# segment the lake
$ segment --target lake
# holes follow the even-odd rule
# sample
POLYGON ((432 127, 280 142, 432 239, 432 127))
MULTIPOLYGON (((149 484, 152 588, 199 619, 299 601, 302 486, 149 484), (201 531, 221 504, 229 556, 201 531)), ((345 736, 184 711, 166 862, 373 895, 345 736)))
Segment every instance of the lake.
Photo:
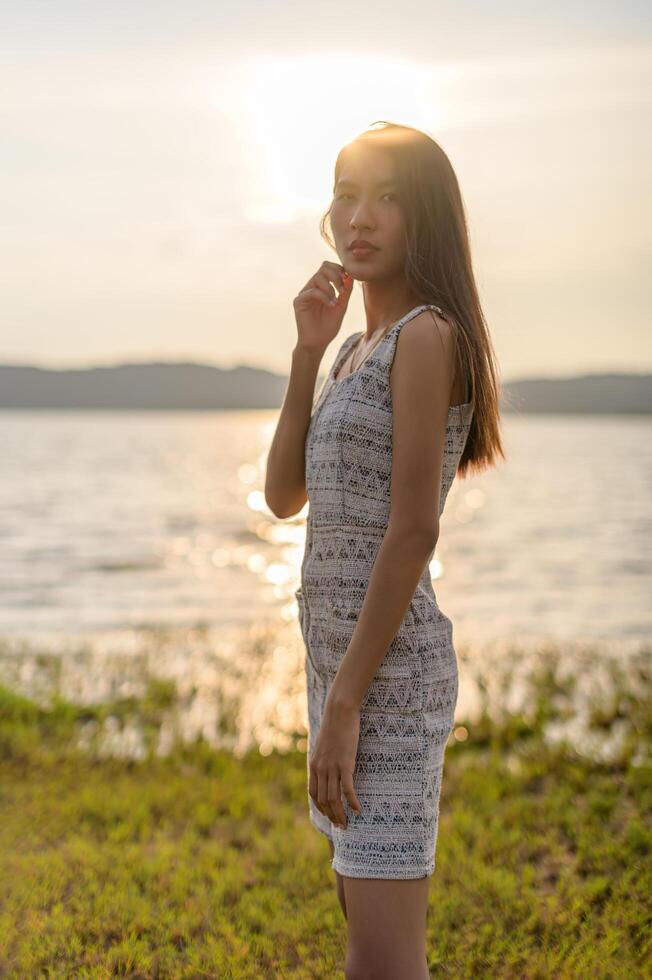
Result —
MULTIPOLYGON (((307 507, 293 519, 277 520, 266 508, 263 494, 265 459, 279 412, 261 410, 228 412, 0 412, 0 445, 4 465, 0 493, 0 679, 33 695, 56 688, 74 700, 99 700, 141 689, 145 673, 169 677, 196 707, 183 713, 186 730, 212 737, 218 719, 217 687, 239 697, 237 736, 271 746, 302 717, 302 652, 293 593, 299 582, 307 507)), ((566 651, 603 649, 622 656, 651 639, 652 421, 649 416, 503 415, 503 430, 507 459, 490 472, 453 482, 441 521, 439 542, 430 569, 439 606, 452 619, 459 664, 484 664, 514 648, 539 650, 552 643, 566 651)))

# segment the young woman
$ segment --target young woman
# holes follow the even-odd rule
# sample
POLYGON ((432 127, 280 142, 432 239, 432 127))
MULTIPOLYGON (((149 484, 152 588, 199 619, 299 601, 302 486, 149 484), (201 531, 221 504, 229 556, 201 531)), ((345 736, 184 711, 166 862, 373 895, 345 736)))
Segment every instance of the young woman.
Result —
POLYGON ((426 922, 429 877, 434 870, 444 750, 452 728, 459 685, 452 621, 438 607, 429 571, 446 497, 456 473, 483 469, 504 454, 499 431, 498 386, 494 353, 474 282, 462 198, 452 166, 442 148, 423 132, 385 122, 372 127, 343 148, 336 161, 333 199, 320 228, 342 263, 325 261, 293 300, 298 333, 288 386, 268 458, 265 493, 268 506, 281 519, 294 515, 309 501, 306 542, 297 601, 304 643, 309 716, 308 799, 311 822, 328 838, 339 898, 348 928, 346 978, 427 979, 426 922), (362 284, 367 327, 345 338, 318 397, 313 401, 316 378, 323 354, 340 329, 355 279, 362 284), (334 241, 323 230, 329 217, 334 241))

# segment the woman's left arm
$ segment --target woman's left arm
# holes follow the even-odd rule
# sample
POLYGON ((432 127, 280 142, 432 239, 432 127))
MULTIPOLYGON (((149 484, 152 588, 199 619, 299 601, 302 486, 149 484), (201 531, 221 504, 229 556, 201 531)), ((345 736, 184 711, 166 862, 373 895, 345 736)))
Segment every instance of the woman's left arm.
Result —
POLYGON ((353 791, 352 777, 359 729, 359 710, 366 692, 402 622, 439 533, 439 501, 447 420, 454 375, 454 328, 438 316, 434 325, 431 311, 423 311, 406 324, 399 333, 390 378, 393 408, 391 499, 388 527, 374 562, 365 596, 351 640, 329 691, 316 748, 312 756, 310 793, 321 810, 335 823, 346 825, 340 795, 342 791, 355 809, 360 807, 353 791))

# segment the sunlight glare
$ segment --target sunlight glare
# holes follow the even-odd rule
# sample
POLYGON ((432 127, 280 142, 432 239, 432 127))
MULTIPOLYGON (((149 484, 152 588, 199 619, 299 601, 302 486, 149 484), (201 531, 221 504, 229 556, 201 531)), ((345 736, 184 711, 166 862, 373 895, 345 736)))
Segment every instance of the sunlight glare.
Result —
POLYGON ((336 155, 341 147, 378 119, 398 122, 435 132, 449 123, 444 88, 456 70, 449 66, 433 66, 411 61, 342 52, 281 58, 272 56, 245 60, 234 68, 229 80, 230 109, 245 146, 249 185, 253 198, 245 216, 253 222, 284 223, 328 206, 336 155), (351 79, 355 79, 355 88, 352 94, 351 79))

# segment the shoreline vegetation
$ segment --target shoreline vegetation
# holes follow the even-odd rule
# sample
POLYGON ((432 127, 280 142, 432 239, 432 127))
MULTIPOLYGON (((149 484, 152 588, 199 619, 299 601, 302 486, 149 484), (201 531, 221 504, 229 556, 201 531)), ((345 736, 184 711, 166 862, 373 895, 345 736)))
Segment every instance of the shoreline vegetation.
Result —
MULTIPOLYGON (((159 732, 178 698, 176 682, 151 677, 143 693, 93 704, 75 704, 54 692, 47 698, 30 698, 5 682, 0 688, 0 877, 0 974, 4 977, 109 977, 342 978, 346 935, 325 839, 308 821, 305 729, 297 728, 286 751, 252 748, 239 755, 200 739, 171 739, 162 754, 159 732), (146 749, 130 756, 117 736, 137 722, 146 749)), ((634 657, 574 663, 546 649, 518 678, 519 700, 511 698, 515 673, 488 664, 476 678, 480 708, 473 718, 458 718, 446 755, 435 872, 431 880, 428 920, 428 957, 431 976, 462 978, 625 978, 651 975, 652 696, 650 648, 642 646, 634 657)))

